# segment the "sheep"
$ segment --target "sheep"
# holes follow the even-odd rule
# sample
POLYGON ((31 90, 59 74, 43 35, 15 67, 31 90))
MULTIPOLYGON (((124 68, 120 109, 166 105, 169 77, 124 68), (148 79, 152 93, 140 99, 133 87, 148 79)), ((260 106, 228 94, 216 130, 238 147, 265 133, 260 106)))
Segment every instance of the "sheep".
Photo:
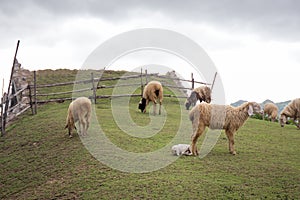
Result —
POLYGON ((75 127, 76 130, 75 123, 78 122, 79 128, 79 134, 82 134, 82 136, 86 136, 87 135, 87 131, 89 127, 91 114, 91 102, 88 98, 84 97, 80 97, 70 103, 66 120, 66 124, 65 129, 68 128, 69 137, 71 138, 72 136, 72 131, 75 127))
POLYGON ((190 146, 191 145, 185 144, 176 144, 178 145, 174 145, 172 146, 172 150, 171 150, 173 155, 178 155, 176 156, 185 155, 191 155, 190 146))
POLYGON ((285 125, 287 121, 287 117, 293 118, 296 123, 296 120, 298 120, 298 122, 296 124, 297 128, 300 129, 299 119, 300 117, 300 98, 297 98, 292 101, 286 106, 285 107, 282 111, 280 115, 280 123, 281 127, 284 127, 284 123, 285 125))
POLYGON ((154 115, 156 115, 156 110, 157 98, 159 101, 159 105, 160 103, 159 110, 159 114, 161 114, 161 108, 163 97, 163 88, 160 82, 156 81, 150 81, 145 87, 143 91, 143 95, 138 107, 141 111, 141 112, 145 113, 146 111, 146 107, 149 103, 149 101, 152 101, 153 103, 154 111, 154 115))
POLYGON ((268 103, 264 105, 263 114, 263 118, 265 115, 265 113, 266 115, 267 113, 269 120, 270 118, 273 123, 276 119, 278 114, 278 107, 273 103, 268 103))
POLYGON ((246 102, 241 105, 237 107, 233 107, 228 105, 221 105, 202 103, 192 109, 189 113, 189 117, 192 122, 193 128, 192 140, 191 149, 193 155, 199 155, 196 145, 198 139, 205 130, 206 127, 209 127, 211 129, 224 129, 226 134, 229 141, 229 152, 233 155, 237 154, 234 148, 234 135, 237 130, 243 125, 248 118, 250 116, 254 113, 260 113, 261 109, 259 104, 255 102, 246 102))
POLYGON ((186 109, 189 110, 190 106, 195 106, 197 101, 199 100, 200 102, 204 101, 208 103, 212 102, 211 101, 211 89, 209 87, 205 86, 201 86, 199 87, 194 89, 189 97, 186 99, 185 104, 186 109))

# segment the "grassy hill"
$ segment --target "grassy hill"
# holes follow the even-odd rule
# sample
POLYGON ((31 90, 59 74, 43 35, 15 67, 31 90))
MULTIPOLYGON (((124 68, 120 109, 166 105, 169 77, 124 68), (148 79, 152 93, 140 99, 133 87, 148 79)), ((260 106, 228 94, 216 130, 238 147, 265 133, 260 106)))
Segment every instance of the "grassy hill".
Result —
MULTIPOLYGON (((279 124, 253 119, 249 119, 236 135, 236 143, 237 155, 233 156, 228 153, 228 141, 223 132, 214 148, 203 160, 192 156, 181 157, 171 164, 154 172, 142 173, 128 173, 113 169, 94 158, 85 147, 79 137, 68 138, 67 132, 64 128, 67 108, 70 102, 66 101, 62 103, 51 103, 39 106, 37 115, 32 115, 28 112, 19 117, 7 130, 7 135, 0 138, 0 199, 297 199, 300 195, 300 155, 299 150, 300 132, 294 126, 288 125, 282 129, 279 124)), ((183 101, 173 98, 165 98, 163 103, 167 116, 166 122, 158 134, 150 138, 139 138, 130 136, 123 132, 114 121, 111 110, 111 103, 109 99, 101 99, 95 106, 96 115, 109 139, 120 148, 133 152, 149 152, 161 148, 170 142, 178 129, 180 122, 180 115, 187 115, 187 111, 180 111, 180 105, 183 101)), ((150 120, 149 115, 140 113, 137 109, 138 97, 130 99, 129 110, 132 120, 141 126, 147 125, 150 120)), ((62 71, 53 71, 45 73, 54 80, 64 80, 62 71)), ((182 144, 190 141, 190 133, 187 128, 182 144)), ((72 72, 67 77, 70 82, 77 74, 72 72)), ((173 157, 171 153, 166 155, 166 159, 173 157)), ((47 83, 49 79, 45 78, 41 84, 47 83)), ((113 72, 110 76, 121 75, 113 72)), ((115 83, 111 81, 106 83, 106 85, 115 83)), ((167 94, 173 92, 166 89, 167 94)), ((138 89, 135 93, 141 93, 138 89)), ((197 146, 201 146, 201 140, 197 146)))

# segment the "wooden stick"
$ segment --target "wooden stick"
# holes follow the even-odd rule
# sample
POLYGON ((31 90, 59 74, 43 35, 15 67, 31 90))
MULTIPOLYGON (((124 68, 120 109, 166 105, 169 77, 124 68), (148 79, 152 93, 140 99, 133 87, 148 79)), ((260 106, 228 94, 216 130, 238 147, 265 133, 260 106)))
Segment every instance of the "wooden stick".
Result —
POLYGON ((62 92, 53 93, 43 94, 36 94, 36 96, 53 96, 58 95, 69 94, 83 92, 92 90, 92 88, 86 88, 82 89, 70 91, 62 92))
POLYGON ((211 90, 212 92, 213 88, 216 78, 217 74, 217 71, 214 76, 213 82, 211 86, 211 90))
POLYGON ((94 101, 94 104, 96 104, 96 91, 97 87, 95 87, 94 80, 94 75, 95 74, 91 73, 91 77, 92 85, 93 94, 94 98, 93 97, 94 101))
POLYGON ((34 87, 33 85, 34 89, 34 114, 37 114, 37 91, 36 93, 37 86, 36 81, 37 83, 36 76, 36 71, 34 71, 34 87))
POLYGON ((7 112, 9 104, 9 100, 8 98, 10 93, 10 89, 12 81, 13 76, 14 68, 16 61, 17 54, 19 46, 20 40, 18 40, 16 49, 15 51, 13 63, 11 71, 10 79, 8 87, 7 94, 5 102, 5 106, 4 113, 2 117, 4 118, 2 130, 2 135, 5 135, 5 130, 7 114, 8 114, 7 112))

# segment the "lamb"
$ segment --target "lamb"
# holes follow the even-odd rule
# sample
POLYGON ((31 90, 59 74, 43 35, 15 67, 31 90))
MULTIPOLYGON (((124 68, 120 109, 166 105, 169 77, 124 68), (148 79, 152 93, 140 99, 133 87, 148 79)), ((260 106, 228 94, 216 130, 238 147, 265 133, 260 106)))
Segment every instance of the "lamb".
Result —
POLYGON ((281 127, 284 127, 284 124, 286 124, 287 120, 288 117, 293 118, 295 122, 297 120, 299 121, 296 124, 297 128, 300 129, 299 119, 300 117, 300 98, 296 98, 287 105, 282 111, 280 115, 280 123, 281 127))
POLYGON ((173 145, 172 148, 172 154, 175 155, 179 156, 184 155, 191 155, 190 146, 191 145, 185 144, 176 144, 178 145, 173 145))
POLYGON ((265 114, 267 114, 269 119, 271 119, 272 123, 273 122, 276 120, 278 113, 278 107, 273 103, 268 103, 264 105, 263 116, 264 118, 265 114))
POLYGON ((149 103, 149 101, 152 101, 153 103, 154 111, 154 115, 156 115, 156 108, 157 100, 158 100, 160 105, 159 108, 159 114, 161 114, 161 108, 163 97, 163 88, 160 82, 156 81, 150 81, 145 87, 143 91, 143 95, 138 107, 141 111, 141 112, 145 113, 146 111, 146 107, 149 103))
POLYGON ((72 131, 75 127, 76 130, 75 123, 78 122, 79 128, 79 134, 82 134, 82 136, 86 136, 87 135, 87 131, 89 127, 91 114, 91 102, 88 98, 84 97, 80 97, 70 103, 66 120, 66 124, 65 128, 68 128, 69 137, 71 138, 72 136, 72 131))
POLYGON ((197 101, 199 100, 200 102, 204 101, 208 103, 212 102, 211 101, 211 89, 209 87, 205 86, 201 86, 199 87, 194 89, 191 94, 186 100, 185 105, 187 110, 189 110, 190 106, 195 106, 197 101))
POLYGON ((192 109, 189 114, 189 117, 192 122, 193 127, 193 131, 191 149, 193 155, 199 155, 196 145, 198 139, 205 130, 206 127, 209 127, 211 129, 224 129, 226 134, 229 141, 229 152, 234 155, 236 154, 234 147, 234 135, 237 130, 243 125, 248 118, 250 116, 254 113, 260 113, 261 109, 259 104, 255 102, 246 102, 241 105, 237 107, 233 107, 228 105, 221 105, 202 103, 192 109))

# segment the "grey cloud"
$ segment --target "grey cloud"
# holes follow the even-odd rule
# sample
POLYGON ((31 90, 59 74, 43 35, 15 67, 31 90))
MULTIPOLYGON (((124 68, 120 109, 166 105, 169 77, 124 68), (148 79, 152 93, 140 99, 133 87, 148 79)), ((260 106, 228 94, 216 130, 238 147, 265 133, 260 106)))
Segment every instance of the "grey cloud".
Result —
POLYGON ((230 31, 252 31, 266 38, 273 37, 289 41, 300 40, 300 1, 294 0, 218 0, 204 1, 188 0, 184 1, 178 0, 168 1, 154 0, 150 1, 130 0, 107 1, 87 0, 88 1, 57 0, 39 1, 41 0, 23 1, 9 0, 11 1, 1 1, 0 11, 5 18, 12 18, 33 20, 32 24, 27 21, 23 22, 33 26, 43 22, 50 22, 51 18, 59 20, 65 17, 84 16, 93 16, 112 22, 126 22, 132 15, 135 11, 145 11, 145 16, 139 16, 144 17, 151 18, 151 12, 159 12, 169 18, 174 19, 174 24, 178 21, 189 21, 198 24, 204 23, 230 31))

